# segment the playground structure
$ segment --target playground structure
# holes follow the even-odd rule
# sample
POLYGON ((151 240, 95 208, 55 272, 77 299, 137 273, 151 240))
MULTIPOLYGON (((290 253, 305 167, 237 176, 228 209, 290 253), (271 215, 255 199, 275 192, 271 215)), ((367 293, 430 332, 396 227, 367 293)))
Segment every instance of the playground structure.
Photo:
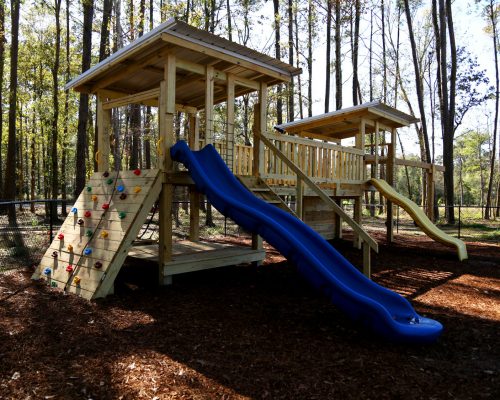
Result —
MULTIPOLYGON (((71 81, 66 87, 97 96, 97 171, 75 205, 76 213, 69 216, 35 273, 34 278, 45 277, 51 284, 90 299, 104 296, 113 291, 113 282, 126 256, 159 261, 159 284, 169 284, 174 274, 248 262, 261 262, 265 256, 259 229, 252 229, 252 246, 220 246, 201 241, 199 233, 200 197, 203 187, 186 172, 176 168, 169 152, 175 141, 175 117, 181 112, 187 122, 187 140, 191 150, 198 150, 201 145, 215 145, 227 166, 254 195, 293 214, 325 238, 341 237, 343 224, 350 225, 355 235, 354 245, 363 250, 363 273, 370 276, 370 250, 378 251, 378 244, 362 226, 362 198, 366 190, 377 188, 378 166, 384 163, 388 185, 394 184, 395 150, 396 129, 418 121, 413 117, 376 101, 322 115, 280 125, 271 134, 267 123, 268 87, 289 81, 302 70, 173 19, 166 22, 71 81), (130 104, 142 104, 158 108, 158 137, 157 148, 159 163, 156 170, 110 172, 110 145, 112 109, 130 104), (174 243, 172 235, 173 186, 188 186, 190 195, 190 235, 188 241, 174 243), (254 106, 252 130, 253 147, 235 142, 235 98, 251 92, 258 92, 258 101, 254 106), (133 246, 133 241, 150 208, 159 195, 160 236, 158 245, 133 246), (214 107, 217 103, 225 106, 225 132, 216 132, 214 126, 214 107), (343 198, 354 198, 354 213, 351 217, 339 204, 343 198), (294 197, 296 206, 294 210, 289 210, 283 196, 294 197), (379 143, 385 143, 387 151, 384 157, 379 156, 379 143), (90 223, 91 216, 98 209, 101 214, 90 223), (368 134, 374 137, 373 145, 367 143, 368 134), (368 179, 367 164, 373 172, 368 179)), ((385 192, 387 196, 387 238, 393 240, 393 200, 404 206, 410 204, 385 192)), ((210 182, 217 182, 217 172, 208 163, 205 173, 210 175, 210 182)), ((446 235, 436 234, 434 238, 453 246, 446 235)), ((426 228, 430 222, 417 215, 417 222, 426 228)), ((429 181, 429 199, 433 198, 432 177, 429 181)), ((436 166, 414 165, 435 172, 436 166)), ((437 324, 431 326, 435 338, 437 324)), ((414 321, 419 318, 410 312, 414 321)))

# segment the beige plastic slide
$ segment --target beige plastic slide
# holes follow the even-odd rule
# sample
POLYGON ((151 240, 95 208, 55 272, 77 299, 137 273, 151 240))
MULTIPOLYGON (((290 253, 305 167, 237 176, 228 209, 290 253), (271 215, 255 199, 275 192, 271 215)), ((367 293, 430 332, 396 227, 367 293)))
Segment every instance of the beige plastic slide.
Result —
POLYGON ((468 258, 466 246, 464 242, 445 233, 432 223, 420 207, 411 200, 395 191, 385 180, 372 178, 370 182, 384 197, 403 208, 412 218, 422 230, 425 233, 430 237, 435 240, 446 245, 456 247, 459 259, 462 261, 468 258))

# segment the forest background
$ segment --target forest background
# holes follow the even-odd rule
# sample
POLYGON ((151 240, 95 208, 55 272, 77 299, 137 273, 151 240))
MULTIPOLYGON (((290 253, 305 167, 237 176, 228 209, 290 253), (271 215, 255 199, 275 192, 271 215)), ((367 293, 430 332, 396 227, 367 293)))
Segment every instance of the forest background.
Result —
MULTIPOLYGON (((455 221, 454 204, 484 205, 484 218, 499 217, 500 185, 498 118, 499 107, 498 32, 499 2, 495 0, 457 1, 445 0, 189 0, 183 1, 147 0, 12 0, 0 1, 0 199, 74 198, 82 190, 85 180, 94 169, 95 101, 92 97, 64 90, 64 85, 73 78, 169 18, 176 17, 195 26, 263 52, 303 69, 303 74, 288 85, 271 88, 268 128, 281 123, 370 101, 378 100, 416 116, 422 121, 398 135, 398 157, 442 164, 447 168, 438 185, 437 202, 446 204, 446 219, 451 223, 455 221)), ((122 168, 147 168, 155 164, 156 126, 155 109, 139 106, 132 106, 114 112, 113 165, 122 168)), ((397 189, 420 203, 424 177, 418 168, 399 169, 397 175, 397 189)), ((248 95, 238 99, 235 131, 240 142, 250 144, 250 123, 254 96, 248 95)), ((219 128, 223 129, 223 115, 220 111, 219 128)))

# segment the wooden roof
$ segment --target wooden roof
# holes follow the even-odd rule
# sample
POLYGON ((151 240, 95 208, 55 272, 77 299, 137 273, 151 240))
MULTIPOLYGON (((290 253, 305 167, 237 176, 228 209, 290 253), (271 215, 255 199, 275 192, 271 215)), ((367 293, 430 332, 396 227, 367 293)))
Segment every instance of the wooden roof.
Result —
POLYGON ((310 137, 340 139, 351 137, 355 135, 359 132, 359 124, 362 118, 367 119, 366 132, 369 133, 374 131, 374 127, 373 122, 378 121, 380 125, 380 129, 391 129, 406 126, 419 121, 419 119, 387 105, 379 101, 375 101, 351 107, 279 125, 275 127, 278 131, 310 137))
POLYGON ((202 66, 211 65, 217 72, 215 78, 215 103, 225 100, 225 74, 230 73, 234 75, 236 80, 236 96, 255 91, 248 85, 238 85, 238 81, 253 81, 257 85, 262 82, 271 85, 290 81, 293 76, 300 74, 301 70, 271 57, 220 37, 198 29, 176 19, 170 19, 72 80, 65 86, 84 93, 110 92, 133 94, 157 88, 164 75, 164 63, 166 54, 174 54, 177 60, 176 99, 178 103, 199 108, 204 104, 205 86, 202 66))

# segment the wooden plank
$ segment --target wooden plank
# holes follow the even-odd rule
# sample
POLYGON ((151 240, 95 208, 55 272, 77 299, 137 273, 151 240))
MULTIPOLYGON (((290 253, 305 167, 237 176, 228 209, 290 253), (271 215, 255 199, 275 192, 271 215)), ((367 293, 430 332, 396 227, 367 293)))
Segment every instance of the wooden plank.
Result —
MULTIPOLYGON (((162 171, 168 173, 173 172, 173 164, 171 159, 169 150, 174 142, 174 123, 176 80, 176 59, 174 55, 169 54, 164 67, 165 80, 161 82, 159 99, 160 105, 158 112, 159 114, 159 129, 162 141, 162 171)), ((161 190, 159 216, 160 225, 159 238, 159 265, 169 261, 172 255, 172 217, 173 185, 164 183, 161 190)), ((160 284, 164 284, 163 268, 159 267, 159 276, 160 284)))
POLYGON ((227 165, 234 174, 235 168, 234 145, 235 115, 235 86, 234 75, 229 73, 227 76, 227 91, 226 114, 226 139, 229 146, 226 150, 227 154, 226 162, 228 162, 232 165, 227 165))
POLYGON ((103 108, 103 100, 99 95, 97 98, 97 148, 98 154, 96 154, 97 170, 101 172, 109 170, 110 141, 111 129, 111 112, 103 108))
POLYGON ((214 144, 214 123, 213 118, 214 96, 214 70, 213 66, 207 65, 205 68, 205 108, 204 112, 205 118, 205 144, 214 144))
POLYGON ((160 88, 155 88, 153 89, 133 94, 116 99, 111 100, 104 102, 102 106, 104 110, 109 110, 131 104, 140 104, 149 105, 144 103, 145 101, 159 98, 160 88))

